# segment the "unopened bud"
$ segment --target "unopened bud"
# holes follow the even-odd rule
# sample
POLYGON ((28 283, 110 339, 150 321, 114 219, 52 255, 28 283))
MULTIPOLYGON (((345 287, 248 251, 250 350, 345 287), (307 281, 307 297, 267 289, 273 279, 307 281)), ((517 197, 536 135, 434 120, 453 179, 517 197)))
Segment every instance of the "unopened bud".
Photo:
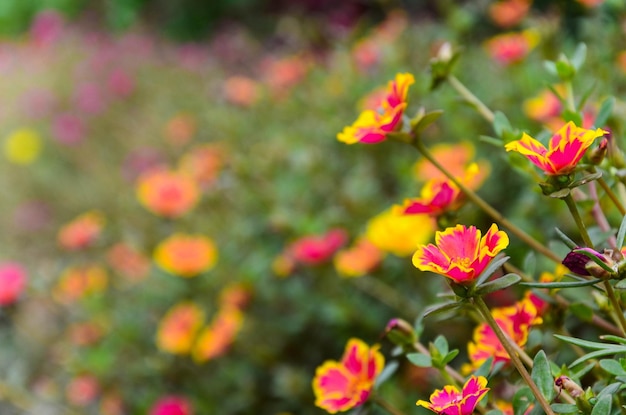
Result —
POLYGON ((604 159, 608 151, 608 146, 609 142, 607 138, 603 138, 598 146, 589 152, 589 161, 595 165, 599 165, 604 159))
POLYGON ((566 376, 561 376, 555 379, 555 385, 560 391, 565 390, 572 398, 577 398, 583 395, 584 391, 581 386, 576 383, 566 376))
POLYGON ((384 335, 393 343, 399 346, 405 346, 403 345, 413 344, 417 339, 416 334, 412 325, 406 321, 398 318, 393 318, 395 319, 390 320, 386 326, 384 335))
POLYGON ((600 279, 607 279, 611 278, 612 274, 603 268, 599 265, 592 261, 590 261, 584 266, 587 272, 586 276, 587 275, 593 276, 600 279))

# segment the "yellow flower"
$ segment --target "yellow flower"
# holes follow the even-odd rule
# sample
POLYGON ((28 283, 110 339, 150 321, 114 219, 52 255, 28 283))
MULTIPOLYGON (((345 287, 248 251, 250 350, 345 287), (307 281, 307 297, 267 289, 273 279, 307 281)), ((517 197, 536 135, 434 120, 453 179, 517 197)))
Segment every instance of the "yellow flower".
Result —
POLYGON ((5 157, 10 161, 16 164, 26 165, 34 162, 38 157, 41 151, 41 138, 36 130, 28 128, 22 128, 14 131, 6 137, 3 148, 5 157))
POLYGON ((432 219, 427 215, 418 214, 412 215, 405 215, 394 213, 392 209, 388 209, 370 220, 367 226, 366 233, 366 237, 378 248, 383 251, 391 253, 397 256, 407 256, 415 252, 418 246, 427 243, 433 235, 435 231, 435 225, 432 219))

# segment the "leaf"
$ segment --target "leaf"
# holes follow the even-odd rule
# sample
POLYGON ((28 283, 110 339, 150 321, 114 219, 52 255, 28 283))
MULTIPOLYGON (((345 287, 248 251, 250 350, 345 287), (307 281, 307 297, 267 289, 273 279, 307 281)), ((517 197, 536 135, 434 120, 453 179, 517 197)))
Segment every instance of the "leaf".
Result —
MULTIPOLYGON (((562 119, 566 122, 572 121, 573 122, 578 126, 582 125, 582 117, 580 113, 568 110, 564 110, 562 114, 562 119)), ((562 66, 560 67, 564 67, 566 66, 562 66)))
POLYGON ((485 415, 504 415, 504 414, 501 410, 495 409, 493 409, 486 413, 485 415))
POLYGON ((521 279, 521 276, 511 273, 503 276, 492 281, 486 283, 482 285, 476 287, 476 294, 483 295, 507 288, 518 283, 521 279))
POLYGON ((427 317, 434 314, 441 313, 447 311, 452 310, 461 306, 463 304, 459 302, 452 302, 450 303, 446 303, 437 305, 427 308, 424 312, 423 317, 427 317))
POLYGON ((444 111, 440 110, 435 110, 426 113, 422 113, 418 114, 415 118, 411 120, 411 128, 413 132, 417 135, 424 131, 427 127, 433 123, 442 115, 443 115, 444 111))
POLYGON ((514 415, 523 415, 526 411, 531 403, 535 403, 535 398, 532 393, 529 387, 526 386, 521 388, 517 391, 513 397, 512 403, 514 410, 514 415))
POLYGON ((626 279, 625 279, 617 282, 614 286, 614 288, 619 289, 621 290, 626 289, 626 279))
POLYGON ((617 235, 616 240, 616 247, 620 247, 624 246, 624 240, 626 236, 626 214, 622 219, 617 235))
POLYGON ((479 376, 487 377, 490 374, 494 358, 490 356, 475 372, 474 370, 474 375, 478 377, 479 376))
POLYGON ((570 364, 569 367, 574 367, 579 364, 598 357, 604 356, 613 355, 626 352, 623 348, 615 348, 611 349, 597 350, 587 354, 581 357, 570 364))
POLYGON ((374 388, 375 387, 377 387, 381 384, 388 380, 397 370, 399 366, 399 362, 397 360, 393 360, 393 361, 387 363, 381 373, 380 373, 376 379, 374 388))
POLYGON ((503 144, 502 140, 498 138, 493 137, 484 135, 480 135, 479 138, 480 141, 485 143, 490 144, 498 148, 502 148, 503 144))
POLYGON ((497 110, 494 114, 494 119, 493 124, 494 130, 499 137, 502 137, 505 132, 512 129, 511 125, 505 114, 497 110))
POLYGON ((591 86, 586 89, 581 96, 577 106, 576 105, 576 110, 581 112, 583 108, 584 108, 587 101, 596 88, 597 84, 597 80, 594 80, 591 85, 591 86))
POLYGON ((547 71, 551 74, 556 76, 558 75, 556 67, 556 63, 552 61, 544 61, 544 66, 547 71))
POLYGON ((598 349, 600 350, 617 347, 614 345, 605 343, 593 342, 572 337, 564 336, 562 335, 554 334, 554 337, 571 344, 574 344, 584 348, 598 349))
POLYGON ((459 353, 459 351, 458 349, 454 349, 448 353, 442 360, 442 366, 444 366, 451 362, 459 353))
POLYGON ((434 341, 434 345, 441 355, 441 356, 445 356, 448 354, 449 348, 448 343, 446 339, 443 335, 439 335, 434 341))
POLYGON ((585 43, 579 43, 570 61, 571 64, 577 72, 581 68, 585 61, 586 57, 587 47, 585 43))
POLYGON ((604 395, 598 399, 592 410, 591 415, 606 415, 610 414, 612 407, 612 399, 613 399, 612 395, 604 395))
POLYGON ((545 288, 549 289, 560 288, 572 288, 588 286, 593 285, 597 283, 603 281, 599 279, 595 279, 593 280, 578 281, 566 282, 549 282, 545 283, 541 282, 521 282, 520 285, 522 286, 534 288, 545 288))
POLYGON ((572 250, 578 247, 579 246, 557 227, 555 227, 555 231, 557 235, 558 238, 567 246, 572 250))
MULTIPOLYGON (((611 96, 605 99, 602 103, 599 111, 594 123, 595 127, 600 127, 606 125, 608 119, 612 113, 614 102, 615 104, 615 98, 611 96)), ((621 244, 617 246, 622 246, 621 244)))
POLYGON ((607 340, 626 345, 626 338, 618 337, 620 336, 610 335, 603 335, 599 337, 603 340, 607 340))
POLYGON ((550 364, 544 351, 540 350, 535 356, 533 362, 533 366, 531 374, 531 378, 535 383, 541 393, 546 399, 549 402, 554 398, 554 378, 551 371, 550 364))
POLYGON ((604 359, 599 362, 600 367, 610 374, 617 376, 622 376, 626 375, 626 371, 619 362, 613 359, 604 359))
POLYGON ((590 306, 584 303, 579 302, 571 304, 569 308, 572 313, 577 317, 583 321, 589 322, 593 319, 594 311, 590 306))
POLYGON ((579 413, 578 408, 576 405, 570 404, 552 404, 551 406, 552 410, 556 413, 563 414, 577 414, 579 413))
POLYGON ((407 359, 413 364, 416 366, 421 367, 432 367, 432 361, 430 357, 430 356, 420 353, 411 353, 406 355, 407 359))
POLYGON ((476 280, 476 285, 478 286, 480 285, 493 275, 493 273, 510 259, 510 257, 498 254, 483 271, 476 280))
POLYGON ((603 397, 601 396, 607 395, 611 396, 613 395, 621 389, 623 389, 626 385, 620 382, 617 382, 610 384, 603 388, 597 395, 598 398, 603 397))
POLYGON ((573 182, 567 187, 571 189, 578 187, 579 187, 592 181, 600 179, 602 176, 602 172, 598 171, 597 172, 583 176, 580 179, 573 182))
POLYGON ((535 273, 537 261, 535 252, 533 251, 529 251, 529 252, 525 257, 523 263, 523 268, 524 272, 528 275, 534 275, 535 273))

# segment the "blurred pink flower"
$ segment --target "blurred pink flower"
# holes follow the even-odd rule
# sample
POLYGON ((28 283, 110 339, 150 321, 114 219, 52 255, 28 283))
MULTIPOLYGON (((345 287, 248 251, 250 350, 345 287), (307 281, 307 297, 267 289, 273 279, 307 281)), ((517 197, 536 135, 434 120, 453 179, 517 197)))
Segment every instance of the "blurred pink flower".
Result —
POLYGON ((311 235, 302 237, 292 243, 287 249, 290 256, 294 258, 297 262, 308 265, 313 265, 321 263, 331 259, 334 253, 346 243, 347 239, 347 232, 343 229, 335 228, 322 235, 311 235))
POLYGON ((66 387, 66 398, 72 405, 82 407, 89 405, 93 401, 95 400, 100 392, 100 385, 98 380, 95 376, 88 374, 85 374, 74 377, 66 387))
POLYGON ((149 413, 149 415, 193 415, 193 409, 191 404, 185 397, 172 395, 161 398, 154 404, 149 413))
POLYGON ((22 113, 28 118, 36 120, 43 119, 49 116, 53 111, 58 102, 53 92, 44 88, 37 88, 39 89, 34 89, 27 92, 21 97, 21 105, 22 113))
POLYGON ((123 70, 119 68, 115 68, 109 75, 108 82, 107 84, 110 92, 115 96, 119 98, 125 98, 131 95, 135 88, 135 80, 130 76, 128 72, 123 70))
POLYGON ((52 10, 46 10, 39 13, 34 19, 31 25, 29 33, 32 43, 37 46, 46 47, 55 43, 63 35, 64 23, 63 18, 60 13, 52 10))
POLYGON ((78 86, 75 92, 74 98, 75 104, 80 111, 92 115, 96 115, 100 113, 105 109, 106 101, 104 96, 99 86, 94 83, 85 83, 78 86))
POLYGON ((85 138, 86 132, 86 127, 81 117, 70 113, 64 113, 57 116, 54 120, 52 126, 52 137, 62 144, 73 145, 80 143, 85 138))
POLYGON ((23 292, 26 285, 27 278, 27 274, 24 268, 20 264, 13 262, 0 263, 0 306, 6 306, 14 303, 23 292))

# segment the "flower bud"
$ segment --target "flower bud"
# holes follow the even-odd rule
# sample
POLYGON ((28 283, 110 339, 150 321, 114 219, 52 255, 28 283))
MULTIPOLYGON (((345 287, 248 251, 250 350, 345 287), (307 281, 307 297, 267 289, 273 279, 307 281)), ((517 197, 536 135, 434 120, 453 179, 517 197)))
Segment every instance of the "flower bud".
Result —
POLYGON ((584 394, 584 390, 576 383, 566 376, 561 376, 555 379, 555 385, 560 391, 565 390, 572 398, 577 398, 584 394))
POLYGON ((589 152, 589 161, 595 165, 599 165, 604 159, 608 151, 608 146, 609 142, 607 138, 603 138, 598 146, 589 152))
POLYGON ((411 324, 404 320, 398 318, 394 318, 389 321, 385 328, 384 335, 393 343, 399 346, 404 346, 409 344, 413 344, 417 339, 414 329, 411 324))

